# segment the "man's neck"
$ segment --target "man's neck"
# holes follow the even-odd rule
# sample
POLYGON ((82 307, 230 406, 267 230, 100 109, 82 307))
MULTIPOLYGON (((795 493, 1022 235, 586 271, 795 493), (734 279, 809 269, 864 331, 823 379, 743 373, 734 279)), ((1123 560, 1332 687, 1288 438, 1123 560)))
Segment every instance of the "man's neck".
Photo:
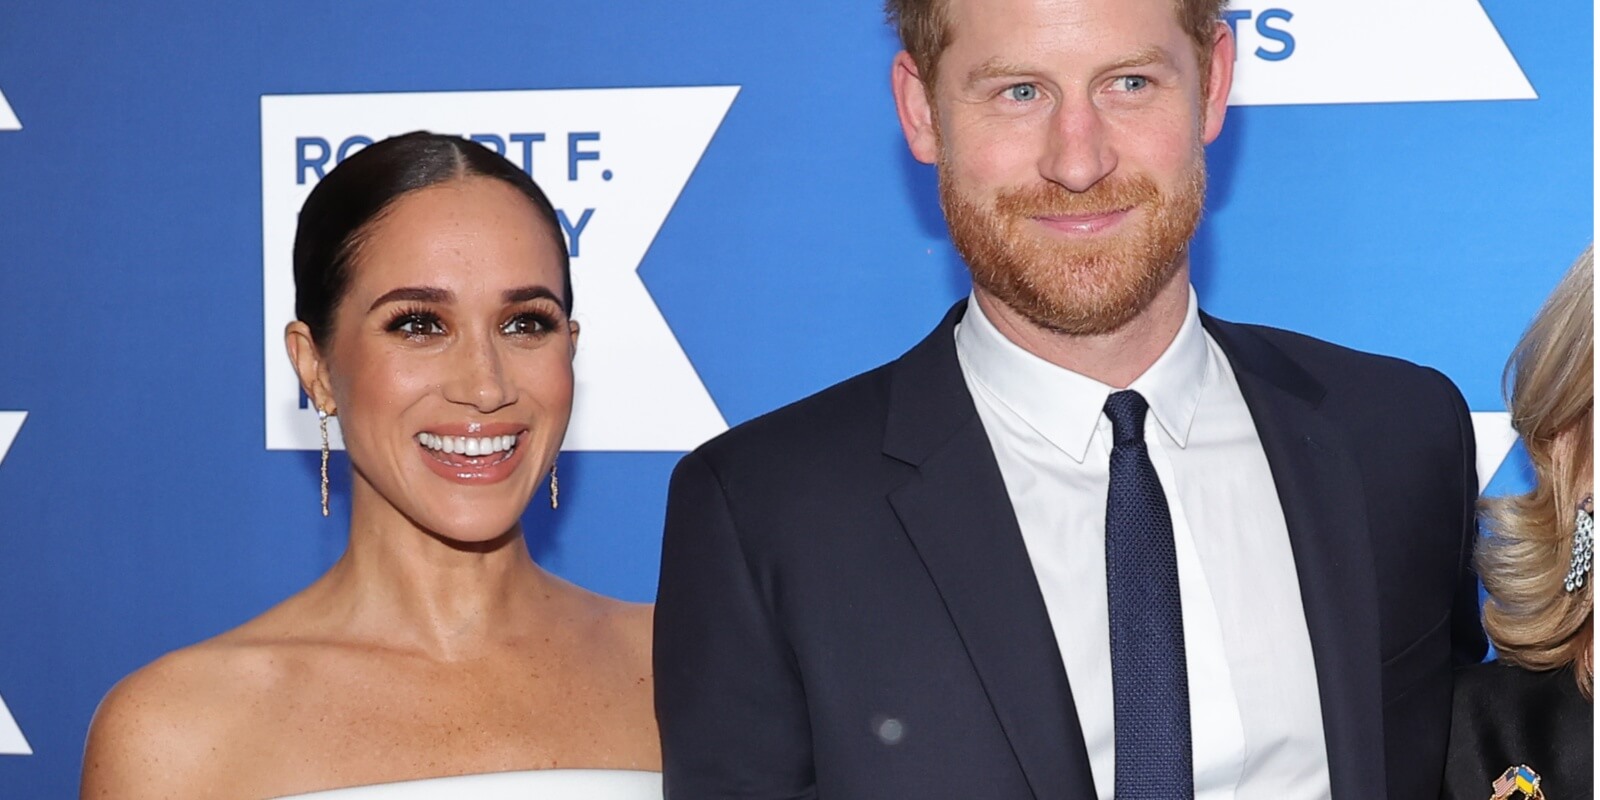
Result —
POLYGON ((1179 268, 1146 307, 1119 329, 1105 334, 1066 334, 1040 327, 979 287, 974 287, 974 296, 986 317, 1007 339, 1030 353, 1055 365, 1120 389, 1125 388, 1150 368, 1174 340, 1187 314, 1189 298, 1189 271, 1186 264, 1179 268))

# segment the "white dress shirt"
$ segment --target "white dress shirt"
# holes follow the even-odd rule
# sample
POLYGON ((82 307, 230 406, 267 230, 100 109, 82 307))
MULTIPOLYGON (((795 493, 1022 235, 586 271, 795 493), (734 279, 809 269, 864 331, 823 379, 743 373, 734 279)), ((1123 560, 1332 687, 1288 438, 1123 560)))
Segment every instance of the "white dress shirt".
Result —
MULTIPOLYGON (((1291 800, 1329 797, 1330 789, 1317 680, 1286 524, 1264 451, 1228 360, 1201 324, 1192 287, 1186 319, 1167 351, 1129 387, 1144 395, 1156 424, 1145 425, 1145 442, 1170 507, 1179 575, 1187 665, 1196 800, 1291 800)), ((1046 362, 1022 349, 997 330, 973 299, 955 333, 959 363, 996 456, 1062 654, 1099 799, 1112 800, 1114 783, 1113 702, 1105 557, 1105 519, 1112 429, 1102 407, 1113 387, 1046 362)))

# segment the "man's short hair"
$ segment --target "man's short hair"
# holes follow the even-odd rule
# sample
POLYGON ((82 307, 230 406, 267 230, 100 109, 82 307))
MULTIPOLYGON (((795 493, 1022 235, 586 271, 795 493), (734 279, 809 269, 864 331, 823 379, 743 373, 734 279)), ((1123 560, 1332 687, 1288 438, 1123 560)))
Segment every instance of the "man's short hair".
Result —
MULTIPOLYGON (((937 60, 949 43, 948 0, 886 0, 885 9, 889 22, 897 28, 903 46, 916 64, 921 78, 930 88, 935 82, 937 60)), ((1215 34, 1214 26, 1228 0, 1173 0, 1178 19, 1196 47, 1202 76, 1208 75, 1215 34)))

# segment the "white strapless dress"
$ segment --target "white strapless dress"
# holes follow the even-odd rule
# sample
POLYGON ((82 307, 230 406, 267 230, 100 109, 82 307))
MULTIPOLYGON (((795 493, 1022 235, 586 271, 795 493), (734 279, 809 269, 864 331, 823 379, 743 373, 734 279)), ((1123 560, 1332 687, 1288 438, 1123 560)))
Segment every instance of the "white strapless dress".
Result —
POLYGON ((663 800, 661 773, 628 770, 552 769, 480 774, 397 782, 324 791, 291 796, 300 800, 484 800, 663 800))

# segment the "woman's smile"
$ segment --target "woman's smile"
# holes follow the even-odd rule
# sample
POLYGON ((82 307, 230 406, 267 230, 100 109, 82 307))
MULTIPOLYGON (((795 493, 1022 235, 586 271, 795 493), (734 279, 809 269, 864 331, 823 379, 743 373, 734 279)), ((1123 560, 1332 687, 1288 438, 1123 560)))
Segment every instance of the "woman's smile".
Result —
POLYGON ((452 433, 464 426, 444 426, 419 432, 413 437, 424 463, 436 474, 454 482, 475 485, 498 483, 513 474, 521 464, 524 448, 520 446, 528 429, 524 427, 501 423, 492 425, 471 425, 472 433, 452 433))

